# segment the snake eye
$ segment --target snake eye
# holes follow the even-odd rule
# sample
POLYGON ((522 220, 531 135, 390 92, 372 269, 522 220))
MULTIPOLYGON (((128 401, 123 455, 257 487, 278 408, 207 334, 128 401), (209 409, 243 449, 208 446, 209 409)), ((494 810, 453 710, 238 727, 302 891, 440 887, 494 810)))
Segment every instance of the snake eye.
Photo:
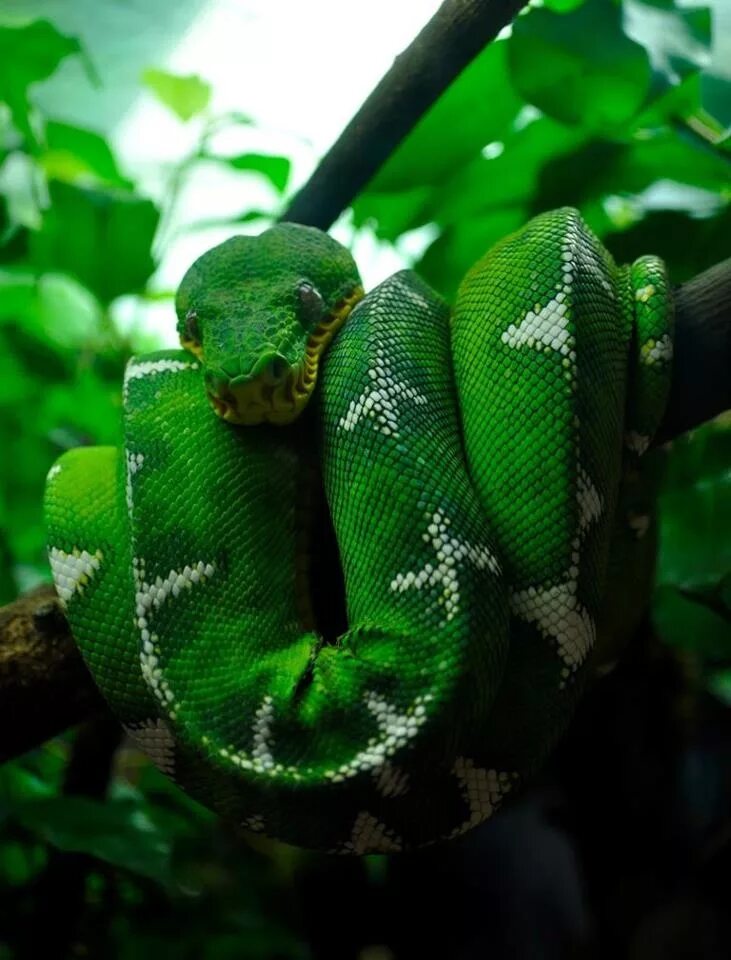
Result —
POLYGON ((196 345, 200 345, 202 340, 200 330, 197 313, 195 310, 190 310, 186 315, 184 323, 183 339, 196 345))
POLYGON ((318 321, 324 312, 324 304, 322 296, 319 292, 312 284, 307 281, 301 281, 298 285, 296 290, 300 311, 301 318, 308 324, 318 321))

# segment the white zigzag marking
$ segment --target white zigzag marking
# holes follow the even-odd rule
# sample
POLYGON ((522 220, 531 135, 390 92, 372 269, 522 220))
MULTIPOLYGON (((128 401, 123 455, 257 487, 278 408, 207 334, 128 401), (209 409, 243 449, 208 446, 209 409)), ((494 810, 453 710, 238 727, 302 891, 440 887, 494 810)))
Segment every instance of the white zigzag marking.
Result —
POLYGON ((367 417, 374 421, 376 429, 387 436, 398 438, 398 404, 404 400, 411 400, 416 404, 423 405, 427 403, 426 398, 415 388, 395 379, 390 360, 382 348, 377 348, 374 363, 367 371, 370 382, 360 396, 355 400, 351 400, 347 413, 338 421, 338 428, 348 431, 353 430, 360 421, 367 417))
POLYGON ((453 770, 461 785, 463 796, 469 807, 470 814, 469 818, 453 830, 449 835, 450 840, 468 831, 490 817, 499 807, 503 798, 511 789, 518 775, 498 771, 494 769, 485 769, 477 767, 472 759, 460 757, 456 760, 453 770))
POLYGON ((419 728, 428 720, 425 705, 433 699, 431 693, 416 697, 413 703, 404 711, 386 701, 384 697, 370 690, 364 696, 366 706, 376 719, 380 736, 371 738, 365 748, 357 753, 349 762, 342 765, 337 769, 326 770, 324 776, 333 782, 341 782, 362 772, 370 770, 376 771, 382 768, 387 758, 403 747, 416 736, 419 728))
POLYGON ((199 561, 191 565, 186 565, 181 571, 171 570, 164 579, 158 575, 152 583, 146 581, 144 561, 139 558, 133 558, 133 570, 135 585, 136 624, 140 632, 141 643, 140 658, 142 676, 158 700, 166 709, 171 718, 175 719, 177 707, 174 694, 162 673, 159 663, 158 637, 151 629, 151 621, 156 610, 171 596, 177 598, 183 589, 191 589, 195 584, 204 582, 213 575, 216 569, 215 564, 199 561))
POLYGON ((127 364, 124 375, 123 386, 123 397, 127 400, 129 383, 133 380, 142 378, 146 376, 169 372, 177 372, 187 370, 198 370, 199 364, 194 361, 183 361, 166 358, 162 358, 155 360, 132 361, 127 364))
POLYGON ((97 550, 93 553, 74 547, 71 552, 66 552, 53 546, 49 551, 49 559, 56 589, 61 604, 65 607, 74 595, 83 593, 85 587, 99 568, 103 557, 102 551, 97 550))
POLYGON ((430 587, 441 586, 441 592, 437 601, 444 609, 445 621, 451 620, 459 610, 460 593, 457 565, 466 559, 479 569, 489 568, 493 573, 500 573, 499 563, 487 546, 470 544, 457 538, 449 533, 450 519, 437 510, 431 517, 427 530, 422 536, 423 540, 431 545, 436 554, 436 566, 428 562, 419 572, 410 571, 404 574, 399 573, 391 582, 390 590, 400 592, 412 588, 419 590, 426 586, 430 587))

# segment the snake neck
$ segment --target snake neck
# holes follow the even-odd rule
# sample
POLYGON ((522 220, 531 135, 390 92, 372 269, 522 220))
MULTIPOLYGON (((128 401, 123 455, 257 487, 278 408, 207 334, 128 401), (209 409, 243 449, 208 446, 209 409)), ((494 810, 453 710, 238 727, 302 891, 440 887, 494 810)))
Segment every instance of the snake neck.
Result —
POLYGON ((332 309, 310 335, 306 344, 304 360, 299 366, 293 387, 293 396, 296 404, 304 405, 312 394, 316 383, 321 359, 326 349, 353 309, 364 298, 364 288, 358 284, 345 296, 338 301, 332 309))
POLYGON ((348 626, 344 578, 339 550, 318 458, 314 451, 318 448, 317 410, 311 408, 306 411, 296 425, 300 461, 301 481, 295 511, 295 593, 300 629, 317 632, 323 644, 335 644, 340 636, 346 632, 348 626))

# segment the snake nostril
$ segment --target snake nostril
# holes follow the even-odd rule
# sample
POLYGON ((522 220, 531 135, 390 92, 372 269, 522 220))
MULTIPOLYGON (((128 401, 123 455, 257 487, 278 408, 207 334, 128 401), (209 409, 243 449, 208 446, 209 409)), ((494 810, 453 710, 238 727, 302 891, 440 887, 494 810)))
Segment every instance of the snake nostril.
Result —
POLYGON ((260 357, 250 371, 248 376, 252 379, 261 378, 265 383, 275 386, 279 384, 285 380, 289 372, 289 364, 285 358, 280 354, 269 353, 260 357))
POLYGON ((273 382, 278 383, 285 379, 288 372, 289 366, 283 357, 276 357, 270 361, 266 369, 269 377, 273 382))

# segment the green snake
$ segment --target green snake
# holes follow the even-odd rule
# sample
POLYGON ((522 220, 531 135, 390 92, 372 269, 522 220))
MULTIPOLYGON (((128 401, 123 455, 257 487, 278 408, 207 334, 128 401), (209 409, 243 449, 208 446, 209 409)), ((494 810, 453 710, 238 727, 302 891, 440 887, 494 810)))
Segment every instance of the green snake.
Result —
MULTIPOLYGON (((663 415, 672 365, 672 299, 663 263, 653 256, 619 267, 573 209, 543 213, 490 250, 463 278, 453 312, 414 272, 399 272, 365 295, 350 253, 323 232, 294 224, 279 224, 256 237, 234 237, 202 256, 189 270, 176 297, 181 349, 131 358, 124 379, 124 448, 91 447, 68 450, 50 470, 45 504, 53 577, 77 642, 101 691, 132 736, 162 770, 193 796, 243 827, 303 847, 358 854, 404 850, 459 836, 489 817, 543 762, 572 715, 598 634, 627 632, 638 620, 652 568, 649 506, 637 508, 641 460, 663 415), (346 590, 347 622, 338 636, 323 636, 312 601, 312 564, 330 515, 346 590)), ((338 603, 338 577, 324 567, 319 586, 325 605, 338 603)))

